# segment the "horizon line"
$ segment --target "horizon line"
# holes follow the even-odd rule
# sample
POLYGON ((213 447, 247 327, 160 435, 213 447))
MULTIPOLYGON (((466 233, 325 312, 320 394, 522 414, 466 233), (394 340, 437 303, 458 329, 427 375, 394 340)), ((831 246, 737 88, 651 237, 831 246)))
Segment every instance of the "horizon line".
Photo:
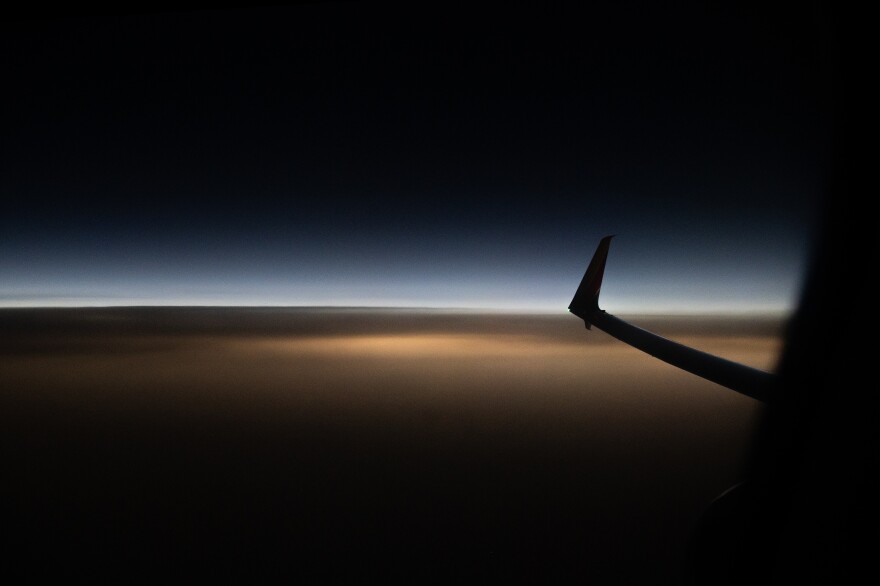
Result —
MULTIPOLYGON (((552 309, 545 307, 489 307, 443 306, 377 305, 285 305, 201 304, 80 304, 74 305, 48 304, 22 304, 8 305, 0 303, 0 311, 9 310, 46 310, 119 309, 231 309, 331 311, 401 311, 451 313, 523 314, 542 315, 566 315, 571 313, 566 307, 552 309)), ((774 317, 783 318, 789 316, 792 312, 784 308, 755 308, 704 309, 691 310, 667 308, 655 308, 642 310, 624 309, 614 312, 623 315, 685 317, 717 316, 722 317, 774 317)))

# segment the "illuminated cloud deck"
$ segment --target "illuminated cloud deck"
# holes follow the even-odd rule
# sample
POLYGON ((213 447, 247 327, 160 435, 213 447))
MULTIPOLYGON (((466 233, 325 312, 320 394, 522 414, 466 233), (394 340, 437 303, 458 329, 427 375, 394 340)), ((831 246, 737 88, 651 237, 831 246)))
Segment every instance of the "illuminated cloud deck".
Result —
MULTIPOLYGON (((3 451, 9 475, 2 498, 19 559, 36 562, 41 570, 123 575, 145 564, 155 576, 214 573, 230 576, 346 577, 393 575, 423 578, 613 575, 622 580, 672 581, 680 570, 690 531, 707 503, 735 481, 760 406, 748 399, 660 363, 596 331, 588 332, 571 316, 481 314, 412 310, 193 308, 114 308, 77 310, 4 310, 0 316, 6 336, 0 349, 3 451)), ((779 345, 780 322, 760 319, 635 318, 637 322, 697 347, 760 367, 771 368, 779 345)))

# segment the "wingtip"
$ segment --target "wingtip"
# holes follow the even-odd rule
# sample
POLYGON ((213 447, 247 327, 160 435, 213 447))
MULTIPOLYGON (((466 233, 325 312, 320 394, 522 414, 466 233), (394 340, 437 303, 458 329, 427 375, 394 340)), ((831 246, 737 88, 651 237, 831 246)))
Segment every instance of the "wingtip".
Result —
POLYGON ((588 317, 591 312, 598 310, 598 301, 611 239, 616 235, 612 234, 602 238, 599 243, 591 261, 569 306, 569 311, 584 320, 589 330, 590 325, 588 317))

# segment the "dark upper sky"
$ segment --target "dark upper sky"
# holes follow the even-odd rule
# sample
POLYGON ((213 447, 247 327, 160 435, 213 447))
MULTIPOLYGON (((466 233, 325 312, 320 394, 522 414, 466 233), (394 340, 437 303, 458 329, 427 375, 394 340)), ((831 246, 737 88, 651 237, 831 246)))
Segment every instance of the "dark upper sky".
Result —
POLYGON ((788 309, 794 304, 827 168, 829 122, 821 14, 808 8, 650 3, 582 8, 575 12, 540 12, 537 6, 480 11, 441 3, 408 9, 373 3, 321 3, 272 8, 27 16, 2 23, 0 53, 3 75, 0 156, 0 305, 157 304, 387 305, 565 309, 600 236, 617 233, 602 295, 605 307, 644 311, 788 309))

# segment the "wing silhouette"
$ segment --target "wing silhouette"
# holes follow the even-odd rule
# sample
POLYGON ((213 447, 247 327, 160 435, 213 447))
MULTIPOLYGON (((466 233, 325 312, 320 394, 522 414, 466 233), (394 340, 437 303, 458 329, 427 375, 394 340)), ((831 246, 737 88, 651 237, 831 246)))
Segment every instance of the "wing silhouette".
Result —
POLYGON ((765 403, 768 399, 775 380, 775 375, 688 347, 633 325, 610 314, 599 308, 598 301, 608 253, 612 236, 602 238, 593 257, 569 306, 569 311, 584 320, 587 330, 593 326, 626 343, 672 365, 765 403))

